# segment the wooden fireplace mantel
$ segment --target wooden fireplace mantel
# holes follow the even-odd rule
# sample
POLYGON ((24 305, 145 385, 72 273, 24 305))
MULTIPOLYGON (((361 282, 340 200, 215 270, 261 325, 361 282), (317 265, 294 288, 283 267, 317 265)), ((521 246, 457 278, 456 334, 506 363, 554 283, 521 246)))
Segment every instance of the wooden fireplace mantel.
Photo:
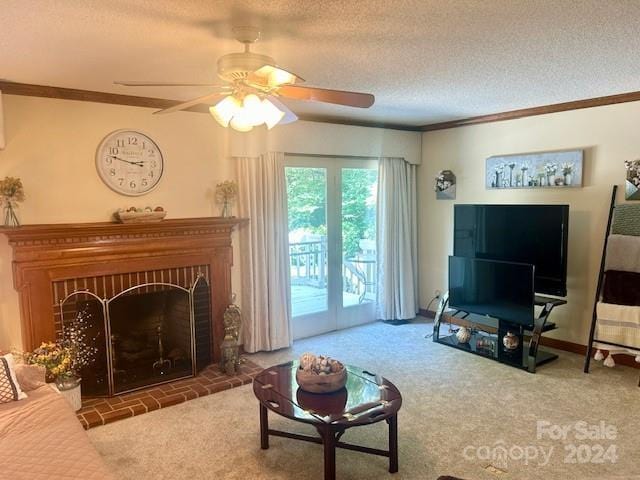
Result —
POLYGON ((206 217, 162 220, 161 222, 130 224, 107 223, 43 224, 0 229, 8 238, 13 250, 13 267, 14 287, 19 292, 23 348, 30 352, 42 342, 55 339, 52 282, 60 280, 208 264, 211 290, 213 340, 212 349, 214 359, 218 361, 223 333, 222 316, 231 301, 231 268, 233 263, 231 235, 234 228, 246 222, 246 219, 232 218, 206 217))

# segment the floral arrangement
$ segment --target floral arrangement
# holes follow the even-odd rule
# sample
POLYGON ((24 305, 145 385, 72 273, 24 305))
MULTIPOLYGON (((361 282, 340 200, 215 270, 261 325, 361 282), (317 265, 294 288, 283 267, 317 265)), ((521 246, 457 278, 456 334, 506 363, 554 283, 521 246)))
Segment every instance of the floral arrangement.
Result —
POLYGON ((569 175, 573 172, 574 166, 574 164, 572 163, 564 163, 562 166, 562 174, 565 175, 569 175))
POLYGON ((22 181, 18 178, 10 177, 5 177, 5 179, 0 181, 0 201, 5 208, 5 226, 18 226, 19 222, 14 210, 17 206, 17 203, 24 201, 25 197, 22 181))
POLYGON ((75 375, 84 367, 86 367, 94 363, 98 349, 94 346, 97 339, 97 335, 89 339, 89 330, 92 316, 86 304, 84 307, 79 310, 75 318, 63 327, 63 344, 71 351, 71 370, 75 375))
POLYGON ((44 342, 32 352, 25 356, 27 363, 39 365, 45 367, 48 378, 54 378, 63 375, 69 374, 71 370, 71 354, 70 349, 65 347, 59 342, 44 342))
POLYGON ((238 191, 238 186, 236 182, 231 180, 227 180, 216 185, 216 200, 220 203, 227 203, 233 201, 237 195, 238 191))
POLYGON ((3 202, 21 202, 25 200, 25 197, 23 185, 19 178, 9 177, 5 177, 5 179, 0 181, 0 194, 3 202))
POLYGON ((556 164, 552 163, 549 163, 545 164, 544 168, 547 176, 551 176, 556 174, 558 169, 558 167, 556 164))
POLYGON ((231 217, 231 204, 236 197, 238 192, 238 186, 236 182, 231 180, 227 180, 216 185, 215 195, 217 202, 223 204, 222 213, 222 217, 231 217))
POLYGON ((82 368, 93 364, 98 350, 94 345, 96 337, 90 339, 88 333, 92 316, 85 305, 83 309, 79 310, 75 319, 64 325, 62 338, 55 342, 44 342, 32 352, 26 355, 27 363, 40 365, 46 368, 48 378, 53 379, 64 377, 77 377, 82 368))
POLYGON ((444 170, 440 171, 436 177, 436 181, 435 190, 436 192, 440 191, 444 191, 451 187, 452 183, 446 174, 444 170))

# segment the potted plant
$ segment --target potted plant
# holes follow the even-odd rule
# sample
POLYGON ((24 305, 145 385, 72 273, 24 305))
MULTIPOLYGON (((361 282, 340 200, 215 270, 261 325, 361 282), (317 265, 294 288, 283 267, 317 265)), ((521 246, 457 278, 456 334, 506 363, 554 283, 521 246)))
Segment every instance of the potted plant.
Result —
POLYGON ((4 208, 4 225, 10 227, 15 227, 19 226, 19 221, 15 212, 18 203, 24 201, 25 198, 23 185, 19 178, 9 177, 5 177, 5 179, 0 182, 0 201, 4 208))
POLYGON ((43 366, 46 371, 46 376, 47 382, 54 382, 60 377, 68 375, 70 371, 71 357, 69 349, 64 347, 60 342, 43 342, 40 346, 26 356, 27 363, 43 366))
POLYGON ((25 357, 28 363, 40 365, 46 368, 48 382, 55 382, 57 388, 67 399, 76 411, 81 408, 81 380, 80 373, 81 369, 93 364, 98 350, 95 346, 96 337, 90 341, 88 337, 89 324, 91 320, 91 315, 87 308, 81 308, 75 318, 63 326, 62 337, 54 342, 45 342, 25 357))
POLYGON ((505 164, 499 164, 494 167, 494 174, 495 178, 494 182, 496 188, 501 188, 501 177, 504 171, 505 164))
POLYGON ((564 185, 569 186, 571 185, 572 181, 572 175, 574 167, 574 163, 564 163, 562 166, 562 172, 564 179, 564 185))
POLYGON ((556 173, 558 168, 556 164, 550 162, 545 165, 545 170, 547 181, 547 186, 553 186, 555 185, 555 181, 554 181, 556 173))

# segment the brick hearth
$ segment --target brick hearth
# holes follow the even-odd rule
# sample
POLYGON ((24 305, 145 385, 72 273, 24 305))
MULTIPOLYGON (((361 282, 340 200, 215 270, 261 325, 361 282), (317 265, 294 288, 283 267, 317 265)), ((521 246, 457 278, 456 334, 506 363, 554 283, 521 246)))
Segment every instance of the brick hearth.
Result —
POLYGON ((138 415, 232 388, 252 382, 254 376, 260 372, 263 368, 246 359, 240 367, 240 373, 234 376, 227 376, 219 369, 218 365, 211 365, 202 370, 196 377, 151 387, 115 397, 109 398, 84 399, 82 409, 76 414, 85 429, 91 428, 138 415))

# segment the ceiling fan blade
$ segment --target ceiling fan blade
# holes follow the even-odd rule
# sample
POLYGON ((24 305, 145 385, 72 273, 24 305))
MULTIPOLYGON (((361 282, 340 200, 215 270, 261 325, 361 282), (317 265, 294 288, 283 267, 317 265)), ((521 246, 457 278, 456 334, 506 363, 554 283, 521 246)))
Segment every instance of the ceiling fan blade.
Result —
POLYGON ((196 105, 204 103, 211 103, 216 100, 226 95, 227 94, 221 93, 212 93, 207 95, 183 102, 171 107, 161 110, 154 112, 154 114, 165 114, 172 113, 177 111, 184 110, 196 105))
POLYGON ((179 83, 161 82, 139 81, 114 81, 114 84, 124 86, 158 86, 167 87, 174 86, 197 87, 211 87, 226 88, 224 89, 232 87, 212 84, 196 83, 179 83))
POLYGON ((253 72, 250 73, 247 79, 248 83, 254 83, 260 85, 265 85, 273 87, 287 84, 289 85, 306 81, 301 77, 293 73, 283 69, 275 65, 266 64, 253 72))
POLYGON ((279 109, 285 113, 285 114, 278 124, 281 125, 292 123, 298 120, 297 115, 290 110, 284 103, 279 100, 274 96, 269 96, 268 98, 270 102, 271 102, 279 109))
POLYGON ((290 85, 282 85, 277 90, 277 94, 284 97, 300 100, 308 100, 362 108, 368 108, 374 104, 375 98, 372 94, 325 89, 310 87, 290 85))

